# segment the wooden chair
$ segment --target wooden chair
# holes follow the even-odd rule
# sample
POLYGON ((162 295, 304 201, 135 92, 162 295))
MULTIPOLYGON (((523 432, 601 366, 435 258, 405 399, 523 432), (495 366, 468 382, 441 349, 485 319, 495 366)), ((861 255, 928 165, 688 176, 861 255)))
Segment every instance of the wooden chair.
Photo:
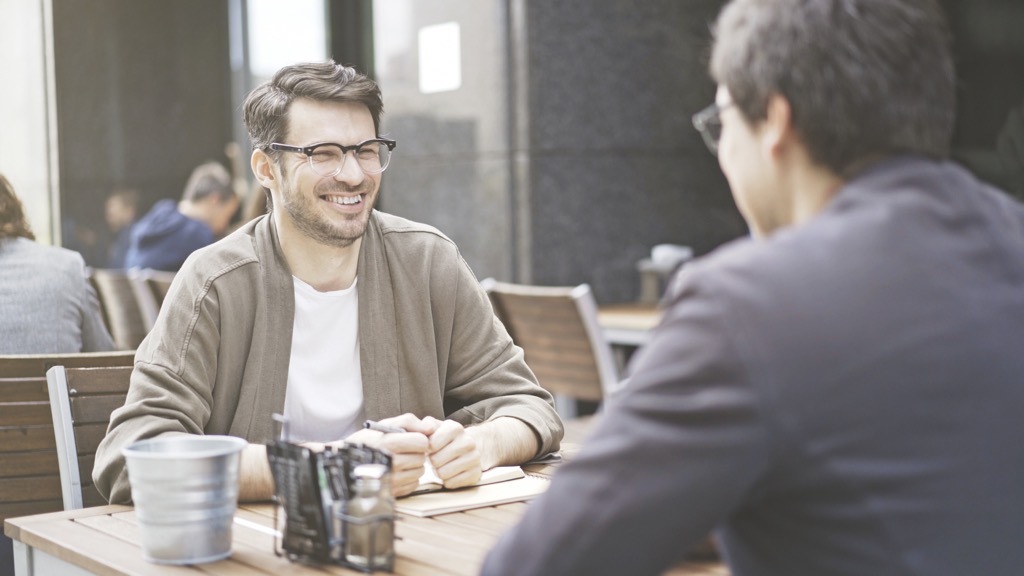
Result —
POLYGON ((94 487, 91 476, 96 449, 106 432, 112 412, 125 403, 132 367, 71 368, 55 366, 47 372, 47 381, 56 447, 61 489, 64 509, 68 510, 107 504, 105 500, 94 487))
POLYGON ((120 349, 135 350, 152 327, 158 307, 152 293, 137 281, 130 272, 122 270, 92 269, 89 275, 102 306, 107 325, 116 344, 120 349))
POLYGON ((0 356, 0 525, 5 518, 62 510, 63 505, 55 438, 45 372, 54 365, 75 366, 133 366, 134 352, 119 352, 52 355, 26 355, 0 356))
POLYGON ((155 299, 158 310, 165 298, 175 274, 174 272, 164 271, 152 269, 141 269, 136 271, 137 277, 144 282, 155 299))
POLYGON ((542 287, 498 282, 488 277, 481 283, 489 295, 497 316, 503 323, 517 345, 523 348, 526 362, 536 375, 541 386, 556 395, 556 407, 563 418, 568 419, 577 416, 575 399, 599 402, 618 387, 618 372, 611 348, 605 340, 597 321, 597 305, 589 285, 583 284, 573 287, 542 287))

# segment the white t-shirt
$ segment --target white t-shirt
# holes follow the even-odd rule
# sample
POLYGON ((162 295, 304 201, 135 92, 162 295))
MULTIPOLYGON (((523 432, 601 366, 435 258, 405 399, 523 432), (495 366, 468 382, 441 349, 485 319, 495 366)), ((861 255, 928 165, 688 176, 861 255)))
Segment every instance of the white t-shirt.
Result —
POLYGON ((287 383, 284 415, 287 420, 290 440, 325 442, 340 440, 358 429, 364 419, 358 335, 358 299, 355 281, 347 290, 320 292, 294 276, 295 310, 290 362, 287 383))

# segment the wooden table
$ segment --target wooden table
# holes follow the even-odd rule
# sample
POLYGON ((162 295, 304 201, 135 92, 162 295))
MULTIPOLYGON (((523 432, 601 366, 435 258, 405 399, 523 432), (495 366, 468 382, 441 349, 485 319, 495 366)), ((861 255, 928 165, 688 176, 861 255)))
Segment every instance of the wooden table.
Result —
POLYGON ((646 343, 650 337, 650 333, 659 323, 663 312, 654 304, 631 303, 598 306, 598 323, 601 328, 606 340, 613 346, 640 346, 646 343))
MULTIPOLYGON (((171 566, 154 564, 144 561, 139 542, 139 529, 134 510, 127 506, 106 506, 8 519, 5 524, 5 533, 14 539, 16 573, 20 576, 52 575, 71 576, 91 574, 164 576, 209 574, 240 575, 286 574, 299 576, 321 574, 362 574, 356 571, 332 565, 314 567, 291 562, 273 553, 273 507, 269 504, 242 504, 236 513, 231 557, 217 562, 192 566, 171 566)), ((528 505, 521 502, 424 518, 401 515, 396 523, 396 553, 395 574, 414 576, 459 575, 476 576, 487 553, 501 534, 518 520, 528 505)), ((728 576, 728 570, 719 562, 684 562, 667 573, 673 576, 728 576)), ((557 469, 554 465, 526 466, 529 473, 549 477, 557 469)), ((584 436, 591 423, 583 421, 570 425, 573 438, 584 436)), ((563 456, 568 459, 578 450, 578 444, 564 443, 563 456)))

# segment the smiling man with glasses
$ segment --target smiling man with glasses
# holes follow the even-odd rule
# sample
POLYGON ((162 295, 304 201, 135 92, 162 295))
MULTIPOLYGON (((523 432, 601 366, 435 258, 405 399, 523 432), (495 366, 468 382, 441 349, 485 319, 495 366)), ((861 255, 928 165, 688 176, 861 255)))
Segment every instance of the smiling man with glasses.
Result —
POLYGON ((242 457, 240 499, 269 499, 273 485, 264 445, 272 439, 273 413, 284 413, 292 440, 318 445, 358 441, 383 448, 394 454, 393 493, 399 497, 414 489, 428 459, 448 488, 475 484, 482 471, 497 465, 517 464, 558 449, 563 430, 550 394, 541 388, 503 326, 496 322, 487 296, 454 244, 437 229, 374 210, 374 205, 397 142, 379 135, 382 100, 376 82, 352 69, 330 62, 287 66, 248 96, 243 111, 253 148, 250 167, 268 194, 269 214, 253 220, 226 239, 193 255, 176 276, 156 326, 139 348, 126 405, 113 413, 110 429, 97 452, 94 476, 97 488, 113 502, 128 502, 130 494, 121 448, 138 439, 173 433, 236 435, 251 442, 242 457), (386 434, 361 427, 369 418, 406 432, 386 434))
POLYGON ((487 559, 483 574, 662 574, 708 532, 717 528, 717 540, 734 576, 939 576, 1024 574, 1024 451, 1014 439, 1024 434, 1024 207, 947 159, 954 122, 955 76, 942 12, 934 0, 732 0, 717 19, 710 70, 718 85, 715 103, 692 120, 720 164, 753 237, 737 240, 688 265, 671 281, 662 323, 631 365, 629 385, 607 402, 597 430, 487 559))

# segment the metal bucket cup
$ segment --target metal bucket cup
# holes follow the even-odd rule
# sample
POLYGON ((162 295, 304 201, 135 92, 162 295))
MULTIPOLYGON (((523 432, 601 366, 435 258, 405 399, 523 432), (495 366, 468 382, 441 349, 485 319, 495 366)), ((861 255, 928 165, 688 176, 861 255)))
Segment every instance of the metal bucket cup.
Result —
POLYGON ((132 496, 140 529, 143 553, 146 560, 163 564, 196 564, 215 561, 231 556, 232 524, 237 505, 240 455, 247 443, 244 439, 228 436, 195 436, 159 437, 137 442, 122 449, 126 460, 132 496))

